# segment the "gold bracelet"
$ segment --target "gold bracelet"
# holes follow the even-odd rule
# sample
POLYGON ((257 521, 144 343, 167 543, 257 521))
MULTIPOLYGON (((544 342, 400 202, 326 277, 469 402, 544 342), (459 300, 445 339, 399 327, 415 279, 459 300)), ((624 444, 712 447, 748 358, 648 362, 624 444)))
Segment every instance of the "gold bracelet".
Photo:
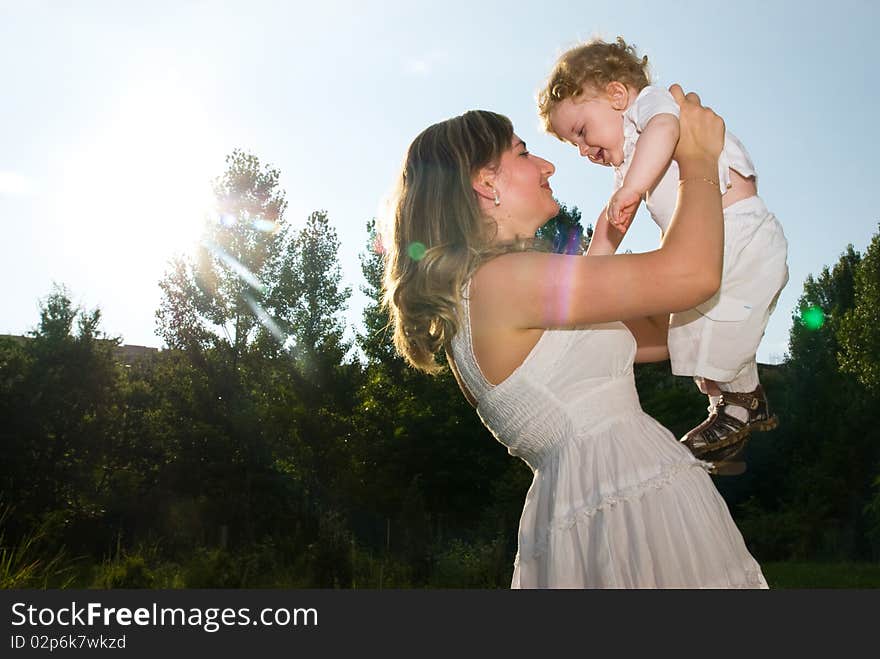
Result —
POLYGON ((713 185, 719 188, 719 182, 709 178, 701 177, 695 177, 691 178, 687 178, 679 180, 679 185, 683 184, 690 181, 704 181, 713 185))

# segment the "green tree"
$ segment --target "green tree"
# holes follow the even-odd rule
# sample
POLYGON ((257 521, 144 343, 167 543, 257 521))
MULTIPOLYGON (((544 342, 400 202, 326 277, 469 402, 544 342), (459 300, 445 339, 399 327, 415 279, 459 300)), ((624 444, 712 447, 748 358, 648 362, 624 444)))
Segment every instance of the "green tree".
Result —
POLYGON ((849 296, 854 299, 854 304, 843 313, 839 326, 838 333, 840 344, 838 354, 842 370, 855 375, 862 384, 874 393, 880 393, 880 311, 880 231, 873 238, 855 271, 854 280, 846 282, 851 288, 849 296))
POLYGON ((285 220, 285 193, 279 186, 279 172, 253 156, 236 150, 227 159, 227 170, 214 184, 219 213, 206 224, 204 240, 195 259, 178 258, 161 282, 163 297, 157 316, 159 330, 169 347, 181 349, 195 368, 191 372, 175 363, 176 374, 190 384, 179 395, 186 405, 175 404, 177 414, 191 420, 189 429, 177 434, 190 443, 177 451, 186 465, 201 455, 202 461, 195 472, 206 480, 194 479, 187 496, 198 502, 205 495, 224 502, 218 515, 236 536, 254 540, 259 529, 271 524, 268 511, 279 512, 279 504, 294 488, 315 509, 331 498, 343 497, 339 485, 350 473, 346 448, 350 432, 350 410, 360 375, 359 365, 345 360, 350 344, 344 339, 345 327, 341 317, 351 291, 342 286, 338 257, 339 241, 325 211, 311 213, 300 230, 294 230, 285 220), (208 485, 236 482, 241 486, 213 494, 208 485))
POLYGON ((275 452, 290 436, 266 435, 275 425, 263 423, 267 397, 260 387, 274 378, 264 359, 279 359, 287 369, 293 366, 284 348, 292 330, 285 322, 295 301, 277 293, 283 285, 280 275, 291 261, 291 230, 284 216, 287 205, 278 170, 262 163, 256 156, 235 149, 226 159, 227 168, 214 184, 217 213, 206 221, 202 240, 195 257, 178 256, 160 283, 163 295, 156 314, 158 332, 170 348, 180 350, 193 369, 175 359, 167 359, 160 365, 174 381, 175 396, 159 397, 166 415, 160 415, 153 427, 159 436, 169 438, 172 461, 164 475, 178 494, 166 503, 172 510, 199 509, 212 524, 209 534, 226 526, 233 541, 253 540, 258 530, 262 505, 274 486, 262 487, 274 477, 275 452), (168 434, 166 426, 186 420, 183 428, 168 434))
POLYGON ((40 304, 40 323, 27 339, 14 345, 8 341, 0 350, 0 380, 3 384, 3 423, 0 429, 4 456, 0 486, 16 504, 16 521, 29 528, 40 525, 47 515, 54 514, 62 524, 70 528, 100 517, 102 498, 106 491, 108 445, 115 436, 118 414, 117 386, 120 373, 113 352, 120 339, 104 335, 100 328, 100 309, 89 311, 74 306, 66 289, 57 285, 40 304))
MULTIPOLYGON (((364 313, 364 331, 357 339, 368 361, 365 381, 359 392, 360 405, 356 416, 356 472, 362 500, 371 502, 373 510, 362 512, 380 542, 387 540, 385 532, 391 529, 391 551, 402 557, 413 569, 415 583, 427 583, 435 551, 444 551, 443 545, 457 537, 484 534, 493 540, 501 528, 506 541, 515 543, 515 527, 528 483, 522 479, 528 467, 512 459, 480 422, 479 417, 467 403, 448 368, 433 377, 410 368, 394 351, 387 310, 381 306, 383 258, 374 220, 367 223, 367 246, 360 259, 366 284, 362 289, 370 299, 364 313)), ((509 565, 515 547, 511 546, 505 563, 509 565)), ((445 357, 441 351, 440 360, 445 366, 445 357)))
POLYGON ((564 204, 560 202, 558 214, 539 229, 536 235, 550 244, 554 252, 569 254, 581 254, 586 252, 593 230, 591 225, 584 229, 581 222, 582 217, 579 209, 575 206, 570 209, 564 204))
MULTIPOLYGON (((279 170, 261 164, 256 156, 236 150, 226 158, 227 170, 215 181, 214 190, 218 212, 206 222, 203 237, 195 259, 180 255, 172 261, 170 269, 161 280, 162 300, 156 314, 158 333, 170 348, 185 348, 197 353, 210 346, 229 350, 234 363, 258 337, 274 332, 283 341, 283 331, 276 327, 266 304, 278 282, 274 275, 280 269, 287 230, 284 214, 287 205, 284 192, 279 187, 279 170)), ((272 301, 283 306, 283 300, 275 296, 272 301)), ((283 307, 269 310, 283 315, 283 307)))
POLYGON ((750 448, 750 468, 744 479, 752 494, 741 508, 744 533, 760 543, 757 553, 766 559, 863 559, 868 550, 864 507, 871 495, 871 482, 877 472, 878 452, 877 414, 856 378, 840 369, 837 356, 841 349, 842 321, 855 304, 855 281, 863 259, 850 245, 832 268, 825 267, 817 277, 808 276, 792 322, 788 359, 779 373, 784 382, 772 399, 780 417, 780 428, 753 442, 750 448), (825 321, 820 325, 803 320, 806 310, 818 306, 825 321))
POLYGON ((384 248, 377 227, 376 219, 367 222, 367 244, 360 256, 361 269, 365 282, 359 289, 368 297, 368 302, 364 309, 363 316, 364 332, 358 335, 358 343, 367 359, 367 363, 395 364, 399 367, 404 367, 403 359, 397 355, 391 339, 393 332, 389 322, 390 318, 386 310, 382 305, 382 282, 384 270, 384 248))
POLYGON ((345 325, 342 317, 351 293, 350 288, 341 286, 342 276, 338 253, 340 244, 336 231, 331 224, 326 211, 316 211, 309 215, 303 228, 293 236, 285 259, 278 269, 278 283, 270 298, 271 304, 278 317, 286 321, 292 332, 292 350, 305 376, 314 378, 316 384, 323 385, 333 368, 343 363, 351 344, 344 339, 345 325))

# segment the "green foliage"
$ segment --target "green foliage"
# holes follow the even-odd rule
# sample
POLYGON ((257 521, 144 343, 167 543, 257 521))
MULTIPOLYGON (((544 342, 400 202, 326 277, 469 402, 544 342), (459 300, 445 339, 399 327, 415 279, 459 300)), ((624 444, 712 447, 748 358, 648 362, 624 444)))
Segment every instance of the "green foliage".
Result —
POLYGON ((363 316, 364 332, 358 335, 358 343, 365 355, 369 364, 380 363, 386 365, 395 365, 398 371, 404 367, 403 360, 397 356, 391 338, 392 330, 388 313, 382 306, 382 280, 384 271, 383 250, 375 219, 367 221, 367 243, 364 250, 360 255, 361 268, 365 283, 361 285, 361 291, 368 297, 363 316))
POLYGON ((745 538, 750 539, 751 549, 769 560, 784 558, 802 560, 810 555, 810 514, 807 509, 793 506, 786 506, 779 509, 766 510, 761 502, 754 496, 738 506, 739 526, 745 538))
POLYGON ((309 215, 304 226, 293 238, 288 249, 288 260, 280 267, 278 290, 272 299, 277 315, 291 328, 293 339, 292 352, 303 375, 325 392, 329 389, 336 369, 344 364, 346 355, 351 346, 343 338, 345 327, 342 317, 351 293, 350 288, 341 286, 341 269, 338 258, 339 240, 326 212, 318 211, 309 215), (282 308, 278 298, 286 301, 282 308))
POLYGON ((509 456, 484 427, 465 400, 448 368, 433 378, 408 367, 393 349, 386 311, 381 306, 382 253, 377 248, 375 221, 367 224, 368 241, 360 260, 367 285, 361 290, 371 298, 365 312, 365 332, 358 341, 367 359, 367 375, 358 392, 359 406, 355 414, 355 438, 358 443, 353 448, 359 458, 355 465, 359 499, 372 502, 377 526, 384 520, 394 520, 391 528, 404 530, 393 534, 392 546, 411 564, 414 583, 425 583, 429 577, 434 547, 451 534, 486 527, 494 535, 500 522, 517 521, 528 482, 517 481, 521 491, 499 488, 499 484, 512 467, 509 456), (492 497, 494 487, 505 497, 492 497))
POLYGON ((246 586, 244 568, 229 552, 219 549, 198 549, 192 556, 185 573, 186 588, 240 588, 246 586))
POLYGON ((353 559, 352 554, 354 541, 349 525, 342 515, 335 511, 328 511, 318 519, 317 533, 314 540, 306 548, 305 557, 310 584, 314 587, 350 588, 353 580, 353 559))
POLYGON ((430 586, 436 588, 489 588, 508 587, 510 570, 505 549, 506 543, 501 537, 489 542, 472 544, 456 539, 451 541, 439 555, 436 560, 430 586), (503 582, 507 577, 508 583, 503 582))
MULTIPOLYGON (((832 268, 825 267, 818 277, 808 276, 798 307, 793 315, 788 359, 769 382, 763 374, 770 401, 782 420, 778 430, 753 437, 749 447, 749 472, 741 479, 739 495, 731 501, 741 527, 758 557, 771 560, 862 560, 878 557, 877 541, 871 539, 872 483, 880 470, 880 430, 877 401, 866 380, 854 378, 853 369, 863 375, 870 372, 871 363, 876 361, 877 352, 854 350, 853 326, 854 310, 862 304, 861 296, 867 274, 874 267, 849 246, 832 268), (814 306, 823 310, 826 322, 816 329, 800 320, 804 310, 814 306)), ((871 247, 876 252, 876 236, 871 247)))
POLYGON ((156 580, 153 572, 149 569, 143 556, 137 555, 126 555, 120 560, 109 564, 102 573, 96 583, 97 587, 105 589, 123 588, 130 589, 145 589, 154 587, 156 580))
POLYGON ((575 206, 570 209, 564 204, 560 203, 559 208, 559 213, 538 230, 537 237, 542 239, 552 246, 552 251, 557 253, 574 254, 582 254, 586 252, 593 233, 593 226, 588 226, 585 230, 581 223, 581 211, 575 206))
POLYGON ((851 308, 847 308, 840 323, 838 334, 840 346, 839 355, 840 363, 843 371, 855 375, 859 382, 867 388, 875 395, 880 394, 880 311, 880 231, 873 238, 864 256, 859 263, 855 273, 853 291, 854 303, 851 308))
POLYGON ((804 562, 767 562, 762 565, 762 570, 771 589, 814 589, 818 588, 855 589, 880 588, 880 567, 875 563, 858 563, 850 562, 828 563, 804 562))
POLYGON ((283 215, 287 205, 284 192, 279 188, 279 171, 261 163, 256 156, 237 150, 227 157, 227 170, 213 185, 218 212, 206 221, 202 240, 195 258, 180 255, 172 261, 171 268, 160 282, 162 300, 156 314, 158 333, 170 348, 200 352, 208 347, 223 348, 236 360, 255 342, 272 343, 267 337, 274 331, 279 335, 275 340, 283 342, 284 328, 278 327, 272 317, 284 317, 288 310, 284 297, 277 293, 283 286, 280 275, 290 258, 285 249, 289 241, 289 228, 283 215))
POLYGON ((26 533, 16 543, 7 539, 6 529, 8 521, 13 509, 7 505, 0 505, 0 589, 43 588, 64 588, 72 583, 71 568, 67 563, 68 558, 63 549, 53 552, 46 542, 49 536, 46 523, 34 531, 26 533))
POLYGON ((414 584, 412 567, 408 562, 389 555, 381 556, 371 549, 355 545, 354 550, 352 588, 389 589, 411 588, 414 584))
POLYGON ((9 531, 17 536, 43 523, 46 514, 52 511, 61 526, 87 524, 101 515, 101 501, 106 492, 107 442, 112 441, 114 423, 118 415, 118 386, 121 373, 113 352, 120 340, 106 336, 99 330, 100 310, 85 311, 74 306, 65 290, 57 286, 40 304, 40 324, 24 341, 7 341, 0 345, 0 384, 4 394, 0 403, 3 419, 0 430, 0 493, 16 500, 17 515, 9 523, 9 531))
POLYGON ((880 476, 876 477, 873 483, 873 495, 865 506, 864 511, 866 517, 867 527, 866 531, 872 550, 872 556, 876 557, 880 556, 880 476))

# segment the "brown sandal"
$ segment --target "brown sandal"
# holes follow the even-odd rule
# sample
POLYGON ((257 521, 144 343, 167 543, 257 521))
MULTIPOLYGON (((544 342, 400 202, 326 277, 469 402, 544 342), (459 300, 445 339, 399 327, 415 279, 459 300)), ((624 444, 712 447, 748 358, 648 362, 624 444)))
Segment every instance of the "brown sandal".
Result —
POLYGON ((748 393, 732 392, 723 392, 716 404, 705 421, 690 431, 681 440, 697 457, 715 463, 714 473, 721 475, 737 475, 745 471, 745 464, 742 458, 743 450, 751 431, 766 431, 778 426, 778 417, 770 414, 767 400, 762 387, 759 385, 754 391, 748 393), (748 421, 744 422, 728 413, 724 408, 730 404, 740 406, 747 410, 749 415, 748 421))

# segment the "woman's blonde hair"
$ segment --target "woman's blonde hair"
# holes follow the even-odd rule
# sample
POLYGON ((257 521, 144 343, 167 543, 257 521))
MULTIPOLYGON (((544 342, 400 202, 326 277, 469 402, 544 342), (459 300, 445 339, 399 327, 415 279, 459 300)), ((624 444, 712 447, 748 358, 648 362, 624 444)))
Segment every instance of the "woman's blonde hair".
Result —
POLYGON ((493 244, 492 226, 480 208, 472 183, 473 176, 482 168, 497 166, 503 153, 512 147, 513 128, 509 118, 489 111, 475 110, 430 126, 414 139, 408 150, 392 203, 392 216, 385 242, 384 305, 389 311, 396 350, 415 368, 435 375, 443 369, 435 362, 435 354, 451 340, 459 326, 458 316, 462 287, 481 262, 500 253, 533 247, 534 243, 528 240, 506 245, 493 244))
POLYGON ((609 43, 599 39, 594 39, 563 53, 557 61, 544 88, 538 95, 538 110, 545 130, 549 133, 558 136, 550 125, 549 114, 556 105, 567 98, 577 99, 587 89, 597 92, 603 90, 611 81, 618 81, 639 91, 649 84, 648 60, 647 56, 639 57, 634 45, 626 43, 621 36, 615 42, 609 43))

